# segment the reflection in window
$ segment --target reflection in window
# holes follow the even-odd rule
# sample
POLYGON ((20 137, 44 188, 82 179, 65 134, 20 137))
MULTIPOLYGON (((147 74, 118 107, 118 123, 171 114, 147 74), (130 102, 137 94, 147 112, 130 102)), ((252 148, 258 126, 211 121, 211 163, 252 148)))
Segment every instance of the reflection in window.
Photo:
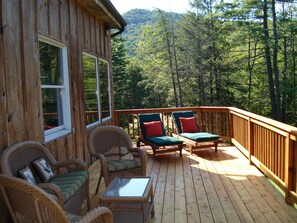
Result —
POLYGON ((83 52, 83 68, 84 88, 85 110, 85 118, 87 125, 90 125, 97 122, 101 122, 106 119, 111 117, 110 94, 110 86, 109 69, 109 65, 107 61, 101 59, 97 59, 97 57, 83 52))
POLYGON ((66 130, 70 131, 71 127, 70 118, 70 102, 68 81, 67 62, 67 53, 66 48, 61 44, 43 37, 40 37, 39 45, 40 67, 40 72, 42 95, 42 103, 44 123, 45 136, 55 133, 62 130, 66 130))
POLYGON ((98 98, 97 94, 98 90, 97 77, 98 77, 97 72, 97 58, 90 55, 88 55, 84 53, 83 56, 83 67, 84 87, 85 109, 85 113, 86 123, 89 124, 99 121, 98 110, 98 98))

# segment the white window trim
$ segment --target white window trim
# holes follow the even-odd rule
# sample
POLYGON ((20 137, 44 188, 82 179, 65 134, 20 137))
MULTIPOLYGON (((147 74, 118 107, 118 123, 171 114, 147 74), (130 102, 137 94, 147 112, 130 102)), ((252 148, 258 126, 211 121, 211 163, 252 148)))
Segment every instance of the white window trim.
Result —
POLYGON ((55 128, 49 130, 45 130, 44 133, 45 138, 45 142, 48 142, 55 139, 71 133, 72 124, 71 121, 70 99, 69 81, 68 64, 68 58, 67 45, 61 43, 47 37, 40 35, 39 36, 39 41, 47 43, 60 48, 61 50, 62 67, 63 81, 63 86, 65 87, 60 86, 48 85, 41 85, 41 89, 42 87, 53 88, 60 88, 64 89, 65 93, 61 95, 62 99, 63 113, 63 119, 64 125, 59 126, 55 128))
MULTIPOLYGON (((105 118, 102 119, 102 122, 105 122, 112 119, 112 115, 111 98, 111 85, 110 70, 110 66, 109 61, 102 58, 99 58, 97 59, 107 63, 108 81, 108 92, 109 100, 108 98, 109 102, 109 116, 105 118)), ((101 105, 101 97, 99 97, 100 103, 100 107, 101 105)), ((102 112, 100 109, 100 118, 101 120, 101 116, 102 112)), ((99 89, 101 90, 100 87, 99 89)), ((100 81, 99 82, 100 84, 100 81)))

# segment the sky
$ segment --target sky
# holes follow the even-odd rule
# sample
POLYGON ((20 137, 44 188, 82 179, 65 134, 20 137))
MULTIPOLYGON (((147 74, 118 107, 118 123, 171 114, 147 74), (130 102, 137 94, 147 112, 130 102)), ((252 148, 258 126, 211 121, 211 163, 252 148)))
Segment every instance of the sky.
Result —
POLYGON ((110 0, 120 14, 122 14, 132 9, 138 8, 145 9, 154 10, 152 9, 158 8, 165 11, 170 12, 183 13, 190 9, 189 2, 188 0, 110 0))

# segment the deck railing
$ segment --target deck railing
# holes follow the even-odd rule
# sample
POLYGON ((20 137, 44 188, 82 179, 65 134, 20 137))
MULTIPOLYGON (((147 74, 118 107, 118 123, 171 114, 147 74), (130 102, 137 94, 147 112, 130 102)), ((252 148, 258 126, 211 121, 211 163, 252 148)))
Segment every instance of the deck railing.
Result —
POLYGON ((297 128, 242 110, 230 107, 184 107, 182 108, 162 108, 142 109, 120 110, 115 111, 114 116, 114 124, 123 127, 129 134, 133 138, 140 133, 138 115, 145 113, 159 113, 163 122, 164 126, 168 133, 176 133, 176 129, 171 115, 173 111, 179 111, 192 110, 197 117, 199 130, 209 132, 220 135, 222 139, 233 144, 249 158, 251 164, 255 165, 265 173, 269 177, 281 188, 285 191, 285 199, 288 204, 297 203, 297 128))

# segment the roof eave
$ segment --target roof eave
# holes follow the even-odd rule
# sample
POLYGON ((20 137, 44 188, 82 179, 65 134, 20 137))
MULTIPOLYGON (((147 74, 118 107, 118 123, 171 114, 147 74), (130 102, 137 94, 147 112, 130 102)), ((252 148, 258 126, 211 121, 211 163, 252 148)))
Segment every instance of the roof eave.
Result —
POLYGON ((80 4, 86 7, 90 13, 91 13, 99 19, 106 21, 112 30, 113 29, 117 29, 120 31, 118 32, 123 32, 127 24, 123 17, 120 14, 109 0, 79 0, 80 4))

